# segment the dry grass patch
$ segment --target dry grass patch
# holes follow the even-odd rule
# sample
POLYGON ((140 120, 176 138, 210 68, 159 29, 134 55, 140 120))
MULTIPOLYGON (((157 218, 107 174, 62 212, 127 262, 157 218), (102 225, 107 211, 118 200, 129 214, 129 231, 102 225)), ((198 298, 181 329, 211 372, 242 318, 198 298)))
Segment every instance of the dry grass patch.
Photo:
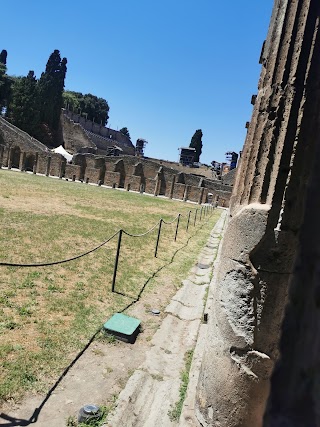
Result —
POLYGON ((168 221, 173 219, 180 212, 182 216, 177 239, 174 243, 175 224, 163 226, 157 259, 154 254, 157 229, 143 238, 134 238, 123 235, 116 286, 116 290, 129 296, 111 293, 111 286, 117 240, 116 238, 97 251, 83 258, 56 266, 31 268, 0 267, 0 358, 1 362, 0 385, 0 399, 19 399, 27 389, 39 391, 47 389, 94 333, 111 314, 124 308, 139 295, 142 287, 147 283, 143 296, 148 300, 148 294, 157 287, 165 286, 174 292, 195 260, 197 254, 207 239, 218 213, 205 225, 204 221, 194 229, 192 221, 188 234, 186 230, 187 213, 198 206, 169 200, 53 179, 17 172, 0 170, 0 216, 1 232, 0 261, 28 263, 57 260, 72 257, 97 245, 121 228, 133 234, 143 233, 157 223, 161 217, 168 221))

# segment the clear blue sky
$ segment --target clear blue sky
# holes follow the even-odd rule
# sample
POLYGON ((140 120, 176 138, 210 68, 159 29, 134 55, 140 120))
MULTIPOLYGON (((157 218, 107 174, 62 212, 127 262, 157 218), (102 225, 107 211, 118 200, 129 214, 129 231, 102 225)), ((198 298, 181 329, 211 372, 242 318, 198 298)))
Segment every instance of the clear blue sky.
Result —
POLYGON ((233 0, 229 1, 207 0, 125 0, 67 1, 13 0, 1 3, 1 37, 0 48, 8 51, 8 74, 25 75, 32 69, 38 78, 44 69, 49 56, 54 49, 59 49, 62 57, 68 57, 68 67, 65 89, 94 94, 107 100, 110 107, 109 126, 115 129, 128 126, 133 144, 140 136, 148 141, 145 154, 150 157, 178 160, 178 147, 189 145, 192 136, 196 129, 203 129, 203 152, 200 160, 204 163, 209 163, 213 160, 224 161, 226 151, 240 151, 246 135, 245 122, 251 119, 252 107, 250 103, 252 93, 256 93, 260 67, 258 63, 262 44, 266 36, 273 4, 273 0, 233 0))

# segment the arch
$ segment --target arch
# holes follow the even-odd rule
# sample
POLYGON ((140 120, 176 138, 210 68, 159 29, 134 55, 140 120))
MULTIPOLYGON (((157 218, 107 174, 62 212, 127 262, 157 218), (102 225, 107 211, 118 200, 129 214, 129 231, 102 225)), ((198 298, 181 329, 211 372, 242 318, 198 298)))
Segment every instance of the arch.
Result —
POLYGON ((35 163, 35 155, 31 154, 27 154, 27 155, 25 159, 24 169, 25 171, 29 171, 33 172, 33 168, 35 163))
POLYGON ((21 151, 19 146, 15 146, 12 150, 11 155, 11 167, 19 169, 20 161, 20 159, 21 151))
POLYGON ((141 180, 141 186, 142 184, 144 189, 145 188, 146 180, 144 175, 144 171, 143 164, 140 162, 138 162, 138 163, 134 165, 133 174, 135 176, 140 176, 141 180))
POLYGON ((124 188, 125 182, 125 170, 124 163, 122 159, 118 160, 117 160, 114 165, 114 172, 118 172, 120 175, 119 184, 119 188, 124 188))

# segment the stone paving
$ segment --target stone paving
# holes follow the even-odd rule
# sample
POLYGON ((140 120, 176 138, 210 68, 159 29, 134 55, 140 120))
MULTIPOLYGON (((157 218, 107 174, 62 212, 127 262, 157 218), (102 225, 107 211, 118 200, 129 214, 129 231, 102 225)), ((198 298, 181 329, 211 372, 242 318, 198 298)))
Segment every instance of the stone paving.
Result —
MULTIPOLYGON (((180 376, 185 367, 185 353, 195 348, 202 325, 206 326, 203 322, 203 314, 208 289, 211 279, 213 264, 218 252, 227 212, 226 210, 222 210, 221 216, 211 233, 207 243, 200 255, 195 266, 191 270, 188 276, 165 310, 167 314, 160 327, 152 338, 152 346, 146 353, 145 360, 130 378, 126 386, 119 396, 115 409, 104 425, 104 427, 134 427, 175 426, 179 423, 170 420, 169 413, 179 399, 180 376)), ((193 396, 191 389, 184 407, 182 421, 188 422, 180 425, 190 425, 188 421, 192 420, 193 396)), ((197 377, 200 349, 196 349, 196 356, 191 368, 190 385, 195 390, 197 377)))

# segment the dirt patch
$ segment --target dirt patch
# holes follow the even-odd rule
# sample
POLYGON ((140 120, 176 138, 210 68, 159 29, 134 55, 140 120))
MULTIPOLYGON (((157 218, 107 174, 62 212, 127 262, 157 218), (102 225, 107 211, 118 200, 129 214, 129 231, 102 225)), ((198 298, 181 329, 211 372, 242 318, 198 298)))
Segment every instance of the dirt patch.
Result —
POLYGON ((36 424, 45 427, 61 427, 65 425, 69 416, 76 416, 80 408, 85 404, 92 403, 100 405, 111 405, 116 399, 119 393, 124 387, 129 377, 142 363, 145 357, 145 353, 150 346, 152 337, 159 327, 164 316, 164 309, 171 297, 177 291, 172 286, 171 279, 163 280, 163 287, 148 294, 147 298, 143 298, 128 309, 126 314, 139 318, 142 323, 142 332, 133 345, 120 342, 108 342, 108 338, 103 338, 103 335, 99 335, 65 376, 50 395, 30 394, 19 404, 12 402, 5 403, 1 409, 3 420, 7 416, 17 419, 28 420, 33 416, 35 410, 40 407, 46 398, 48 398, 39 414, 36 424), (151 314, 152 307, 160 310, 160 315, 151 314))

